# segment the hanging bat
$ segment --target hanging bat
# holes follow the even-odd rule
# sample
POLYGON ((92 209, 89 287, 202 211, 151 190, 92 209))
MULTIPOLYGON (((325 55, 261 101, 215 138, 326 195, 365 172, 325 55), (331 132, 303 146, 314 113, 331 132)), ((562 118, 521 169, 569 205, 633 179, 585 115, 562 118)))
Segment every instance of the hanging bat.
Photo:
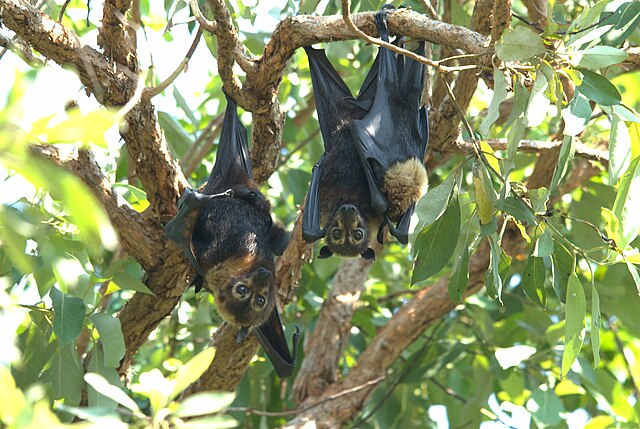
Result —
MULTIPOLYGON (((311 181, 303 217, 303 238, 310 243, 326 237, 326 245, 320 249, 319 258, 325 258, 335 254, 346 257, 376 258, 370 243, 377 230, 377 238, 382 244, 385 225, 402 244, 407 244, 410 220, 418 200, 426 191, 427 177, 423 162, 428 136, 427 111, 420 106, 425 67, 416 61, 381 47, 375 61, 355 99, 326 57, 324 51, 306 47, 320 128, 324 143, 325 152, 313 169, 311 181)), ((389 6, 384 6, 374 17, 382 40, 389 41, 387 21, 389 6)), ((424 54, 424 42, 420 42, 417 53, 424 54)), ((402 47, 402 39, 398 38, 394 43, 402 47)))
POLYGON ((289 351, 276 303, 276 287, 274 254, 282 254, 289 239, 283 228, 273 222, 269 205, 254 182, 247 146, 247 132, 238 117, 234 100, 226 94, 227 105, 214 167, 202 193, 187 189, 180 200, 178 214, 166 226, 166 235, 181 246, 186 257, 196 269, 196 292, 203 286, 213 294, 217 311, 225 321, 240 328, 236 339, 239 343, 251 332, 255 333, 280 378, 290 377, 296 365, 296 356, 299 333, 297 329, 293 337, 293 357, 289 351))

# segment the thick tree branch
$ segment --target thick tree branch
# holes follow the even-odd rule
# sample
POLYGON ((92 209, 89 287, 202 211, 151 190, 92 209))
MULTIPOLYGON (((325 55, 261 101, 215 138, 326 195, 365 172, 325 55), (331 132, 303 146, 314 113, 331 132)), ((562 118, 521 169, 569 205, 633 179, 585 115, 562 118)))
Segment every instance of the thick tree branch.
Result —
MULTIPOLYGON (((294 384, 294 397, 298 404, 310 396, 318 396, 324 392, 328 386, 336 382, 338 370, 338 364, 344 344, 349 338, 352 317, 369 272, 372 262, 359 258, 344 261, 333 279, 333 283, 323 304, 314 331, 305 336, 305 357, 294 384)), ((378 245, 377 252, 382 248, 378 245)))
POLYGON ((156 257, 150 250, 158 247, 164 240, 162 230, 158 224, 146 221, 141 214, 124 204, 118 203, 118 196, 113 190, 107 177, 105 177, 90 151, 83 150, 64 156, 60 152, 55 146, 34 144, 30 146, 31 153, 50 160, 73 174, 82 180, 102 205, 119 235, 122 246, 127 253, 139 261, 144 268, 148 269, 154 266, 156 262, 156 257))

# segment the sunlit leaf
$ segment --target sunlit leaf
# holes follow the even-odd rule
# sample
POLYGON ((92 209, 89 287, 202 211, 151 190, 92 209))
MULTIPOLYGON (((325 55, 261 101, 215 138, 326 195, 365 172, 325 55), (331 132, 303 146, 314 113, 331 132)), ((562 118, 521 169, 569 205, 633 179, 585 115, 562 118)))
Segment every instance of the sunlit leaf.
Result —
POLYGON ((69 405, 76 405, 80 403, 83 385, 83 381, 82 377, 83 371, 80 365, 74 344, 70 343, 56 348, 47 374, 54 394, 54 399, 59 399, 64 398, 65 403, 69 405))
POLYGON ((588 98, 580 91, 576 90, 574 97, 569 106, 562 111, 562 116, 565 122, 565 127, 563 133, 566 136, 575 136, 582 132, 585 128, 587 123, 591 117, 592 111, 588 98))
POLYGON ((496 202, 497 198, 489 175, 483 163, 476 159, 473 164, 473 184, 476 203, 478 211, 478 215, 481 224, 486 225, 492 221, 496 208, 496 202))
POLYGON ((566 303, 567 287, 570 276, 574 273, 575 267, 575 255, 559 242, 555 240, 552 258, 552 266, 553 286, 557 297, 564 303, 566 303))
POLYGON ((553 252, 554 248, 554 243, 553 238, 548 228, 545 228, 541 235, 538 238, 534 247, 533 256, 541 258, 551 256, 553 252))
POLYGON ((104 313, 96 313, 91 316, 91 320, 98 331, 103 348, 104 354, 104 366, 111 368, 116 368, 120 366, 120 361, 124 355, 125 349, 125 344, 120 322, 120 320, 104 313))
POLYGON ((453 303, 457 304, 461 302, 468 285, 470 253, 467 244, 463 248, 462 254, 459 258, 449 279, 448 286, 449 295, 453 303))
POLYGON ((639 295, 640 295, 640 274, 635 266, 629 262, 626 262, 626 265, 630 273, 637 290, 639 295))
POLYGON ((117 285, 120 289, 131 290, 151 295, 153 295, 153 293, 144 283, 125 272, 120 272, 113 276, 112 282, 117 285))
POLYGON ((130 410, 136 412, 140 411, 135 401, 128 396, 125 392, 118 387, 109 383, 103 376, 93 373, 88 373, 84 375, 85 381, 98 392, 105 396, 110 398, 130 410))
POLYGON ((183 401, 181 403, 174 415, 181 417, 190 417, 216 413, 231 405, 235 399, 235 394, 230 392, 203 392, 188 397, 183 401))
POLYGON ((562 180, 567 174, 571 165, 575 152, 575 139, 567 134, 564 139, 561 147, 557 165, 554 171, 549 189, 549 192, 554 192, 562 180))
MULTIPOLYGON (((87 368, 87 372, 97 374, 107 380, 111 385, 120 386, 121 382, 117 371, 113 368, 109 368, 104 365, 104 355, 103 348, 99 345, 93 349, 94 353, 92 354, 87 368)), ((105 408, 114 412, 117 406, 117 402, 109 396, 99 392, 89 384, 87 389, 88 403, 89 407, 100 407, 105 408)))
POLYGON ((598 366, 600 362, 600 330, 601 324, 600 301, 599 294, 592 280, 591 295, 592 304, 591 313, 591 321, 590 332, 591 344, 594 362, 594 367, 598 366))
POLYGON ((620 177, 629 167, 631 160, 631 139, 626 123, 615 115, 611 118, 611 128, 609 144, 609 184, 615 185, 620 177))
POLYGON ((540 35, 528 27, 524 26, 519 26, 512 29, 507 29, 503 34, 499 42, 495 48, 497 56, 504 61, 523 61, 537 55, 541 55, 545 50, 540 35))
POLYGON ((54 312, 53 328, 56 335, 59 339, 61 344, 64 345, 72 341, 79 336, 84 325, 85 311, 85 306, 83 301, 79 298, 63 293, 55 287, 51 289, 50 294, 52 300, 54 312))
POLYGON ((638 236, 640 225, 640 216, 637 215, 640 213, 640 157, 633 160, 626 172, 621 178, 615 200, 612 209, 618 220, 620 230, 618 235, 617 246, 623 249, 638 236))
POLYGON ((432 224, 441 217, 447 208, 452 191, 456 181, 456 174, 450 174, 441 184, 429 190, 418 202, 416 206, 415 212, 419 219, 415 231, 419 232, 432 224))
POLYGON ((572 274, 569 278, 567 290, 567 295, 565 311, 565 317, 566 321, 565 330, 565 345, 562 360, 562 377, 566 376, 576 358, 581 350, 584 338, 584 331, 586 312, 586 302, 583 287, 579 279, 576 274, 572 274))
POLYGON ((483 136, 487 136, 489 133, 491 125, 496 121, 500 114, 499 109, 500 104, 506 99, 508 93, 507 88, 507 81, 502 70, 495 68, 493 73, 494 81, 494 94, 486 116, 483 120, 480 126, 480 132, 483 136))
POLYGON ((623 61, 627 58, 628 54, 623 50, 609 46, 596 46, 583 51, 579 51, 573 54, 572 55, 572 62, 577 66, 585 67, 585 68, 596 71, 602 68, 608 67, 612 65, 617 64, 623 61))
POLYGON ((531 412, 531 414, 539 427, 550 427, 559 425, 563 421, 562 414, 565 410, 563 404, 554 391, 546 386, 544 386, 544 390, 539 388, 532 393, 526 404, 527 410, 531 412))
POLYGON ((524 361, 533 355, 537 351, 534 347, 523 345, 519 345, 507 348, 497 348, 495 352, 495 356, 498 363, 502 369, 506 369, 520 365, 524 361))
POLYGON ((543 122, 545 118, 550 105, 550 101, 545 94, 549 85, 543 73, 538 73, 536 79, 532 88, 526 112, 526 127, 537 127, 543 122))
POLYGON ((546 275, 546 270, 543 258, 532 256, 530 256, 522 275, 522 286, 525 293, 532 301, 544 307, 546 304, 546 294, 544 286, 546 275))
POLYGON ((580 71, 583 76, 582 82, 577 89, 588 98, 603 106, 608 106, 618 104, 621 100, 621 96, 616 87, 605 77, 592 71, 580 68, 580 71))
POLYGON ((426 229, 424 229, 419 233, 414 246, 415 251, 414 268, 411 280, 412 284, 427 279, 444 268, 450 259, 457 245, 457 240, 460 230, 460 206, 457 198, 453 198, 442 217, 426 229))

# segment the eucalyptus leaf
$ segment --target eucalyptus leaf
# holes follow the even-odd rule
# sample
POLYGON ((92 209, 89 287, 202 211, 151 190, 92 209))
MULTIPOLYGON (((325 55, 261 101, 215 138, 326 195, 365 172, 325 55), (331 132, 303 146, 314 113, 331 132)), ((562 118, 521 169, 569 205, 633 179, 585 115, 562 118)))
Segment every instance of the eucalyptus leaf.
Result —
POLYGON ((413 284, 427 279, 444 268, 452 256, 456 246, 461 224, 460 206, 457 198, 453 198, 442 217, 427 228, 422 230, 416 239, 414 247, 415 251, 414 266, 411 283, 413 284))
POLYGON ((463 248, 462 254, 459 258, 449 279, 448 288, 450 298, 454 304, 458 304, 462 302, 462 298, 468 286, 470 253, 467 244, 463 248))
POLYGON ((596 46, 583 51, 579 51, 573 54, 572 55, 572 60, 576 66, 580 66, 595 71, 616 64, 623 62, 628 56, 626 52, 620 49, 609 46, 596 46))
POLYGON ((575 255, 559 242, 555 241, 554 243, 553 254, 551 258, 552 264, 553 287, 556 294, 560 301, 564 303, 566 302, 567 287, 570 276, 574 273, 575 267, 575 255))
POLYGON ((616 87, 612 84, 610 80, 599 74, 583 68, 578 69, 583 75, 581 84, 577 88, 579 92, 583 94, 588 98, 603 106, 609 106, 619 104, 621 100, 621 96, 616 87))
POLYGON ((590 333, 592 351, 594 362, 594 367, 598 366, 600 362, 600 332, 601 324, 600 301, 599 295, 594 283, 592 280, 591 297, 592 303, 590 333))
POLYGON ((637 237, 640 227, 640 196, 640 157, 636 157, 631 163, 625 174, 621 178, 615 200, 612 209, 618 220, 620 229, 618 234, 617 245, 619 248, 623 249, 637 237))
POLYGON ((567 374, 576 358, 577 358, 582 347, 584 338, 584 331, 586 312, 586 301, 583 287, 577 275, 574 272, 569 278, 567 290, 567 294, 565 312, 565 345, 562 360, 562 364, 561 373, 563 377, 567 374))
POLYGON ((59 339, 62 346, 69 343, 79 336, 84 326, 85 310, 84 302, 79 298, 64 293, 55 287, 50 290, 50 295, 52 300, 54 312, 53 328, 56 335, 59 339))
POLYGON ((545 308, 546 302, 546 294, 544 285, 546 276, 546 269, 544 263, 544 259, 540 257, 530 256, 527 264, 522 274, 522 286, 525 293, 532 301, 545 308))
POLYGON ((120 320, 104 313, 96 313, 91 316, 91 320, 98 331, 103 348, 104 358, 104 365, 109 368, 118 368, 120 365, 120 360, 124 357, 125 349, 125 344, 120 322, 120 320))
POLYGON ((592 109, 588 99, 581 91, 576 90, 574 97, 568 107, 562 110, 562 114, 565 124, 563 134, 566 136, 576 136, 584 130, 591 117, 592 109))
POLYGON ((615 185, 620 177, 628 168, 630 164, 632 155, 631 148, 631 138, 627 126, 623 120, 614 115, 611 120, 611 127, 609 143, 609 185, 615 185))
POLYGON ((486 116, 483 120, 480 126, 480 132, 483 136, 487 136, 489 133, 491 125, 499 118, 499 106, 506 98, 508 93, 507 88, 507 81, 502 70, 495 68, 493 73, 494 81, 494 93, 486 116))
POLYGON ((534 56, 543 54, 545 50, 543 43, 539 34, 528 27, 524 26, 519 26, 512 29, 507 29, 503 34, 499 42, 495 47, 496 53, 501 60, 505 61, 524 61, 534 56))

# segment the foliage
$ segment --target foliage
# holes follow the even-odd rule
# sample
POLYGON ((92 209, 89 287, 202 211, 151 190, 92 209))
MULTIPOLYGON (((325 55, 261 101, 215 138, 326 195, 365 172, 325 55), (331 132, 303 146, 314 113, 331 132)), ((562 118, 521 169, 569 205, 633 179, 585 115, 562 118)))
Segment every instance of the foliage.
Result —
MULTIPOLYGON (((640 285, 640 217, 640 73, 623 69, 627 46, 640 44, 640 3, 615 0, 549 3, 548 24, 542 33, 516 20, 496 44, 495 67, 478 89, 466 116, 474 135, 465 136, 476 153, 445 156, 430 173, 430 190, 419 203, 409 251, 391 242, 373 266, 340 365, 346 374, 368 342, 417 289, 448 277, 451 300, 460 305, 406 349, 354 422, 359 427, 443 427, 441 413, 444 409, 449 427, 474 427, 491 420, 515 427, 636 427, 640 422, 640 330, 637 321, 640 285), (517 150, 521 140, 552 141, 561 142, 548 187, 526 188, 539 156, 517 150), (572 172, 589 167, 581 156, 585 148, 609 148, 606 169, 579 186, 572 182, 572 172), (476 252, 490 252, 483 291, 464 299, 470 280, 469 262, 476 252), (508 255, 501 245, 515 230, 527 245, 508 255), (494 151, 489 143, 505 139, 506 149, 494 151), (500 113, 504 105, 511 107, 507 116, 500 113)), ((126 349, 117 313, 134 292, 148 293, 140 264, 118 251, 116 235, 102 208, 77 177, 28 151, 30 143, 53 144, 71 154, 90 144, 123 200, 140 213, 150 205, 128 167, 128 161, 117 140, 104 137, 117 126, 122 114, 99 107, 87 112, 76 110, 21 123, 27 86, 37 78, 39 71, 19 72, 0 116, 0 164, 6 173, 6 188, 23 178, 37 190, 0 206, 0 342, 5 350, 0 359, 0 422, 8 427, 49 427, 73 420, 114 425, 195 427, 274 426, 286 420, 226 410, 229 405, 273 412, 297 407, 290 395, 291 383, 281 386, 268 362, 261 356, 252 363, 236 394, 204 393, 183 399, 178 395, 207 368, 214 352, 204 346, 220 322, 210 296, 188 291, 171 317, 160 325, 135 358, 131 385, 125 388, 116 371, 126 349)), ((282 79, 278 96, 287 113, 280 166, 264 187, 278 219, 291 227, 304 198, 311 169, 323 149, 315 120, 310 114, 310 80, 305 55, 296 54, 282 79)), ((163 96, 172 106, 157 115, 173 154, 185 169, 195 162, 189 178, 194 187, 206 180, 214 154, 196 157, 209 125, 222 111, 221 79, 213 72, 197 96, 168 88, 163 96)), ((295 302, 286 307, 284 318, 311 331, 340 261, 316 260, 304 267, 295 302)), ((349 86, 355 89, 373 60, 374 49, 356 41, 328 45, 329 56, 349 86)), ((254 6, 237 0, 231 3, 246 46, 257 56, 268 39, 254 6)), ((145 0, 140 5, 147 34, 173 30, 187 13, 186 2, 165 1, 164 17, 145 0)), ((297 13, 338 14, 339 2, 285 2, 269 13, 274 20, 297 13)), ((84 36, 100 23, 74 18, 87 11, 84 2, 72 1, 62 22, 84 36)), ((452 24, 468 24, 473 2, 450 2, 452 24)), ((352 12, 379 9, 380 1, 364 0, 353 3, 352 12)), ((218 54, 215 39, 205 36, 213 57, 218 54)), ((149 66, 147 84, 162 81, 149 66)), ((52 3, 45 12, 57 17, 59 7, 52 3)), ((415 10, 422 10, 420 2, 409 2, 415 10)), ((514 11, 523 12, 523 6, 514 2, 514 11)), ((60 106, 67 100, 47 100, 60 106)), ((165 44, 173 46, 168 31, 165 44)))

